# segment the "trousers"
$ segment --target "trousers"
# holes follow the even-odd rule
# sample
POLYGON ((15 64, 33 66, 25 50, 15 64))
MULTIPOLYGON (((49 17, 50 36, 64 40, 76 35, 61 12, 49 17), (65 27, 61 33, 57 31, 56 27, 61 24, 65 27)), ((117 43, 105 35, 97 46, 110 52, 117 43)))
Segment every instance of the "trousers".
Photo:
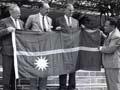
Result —
POLYGON ((30 90, 46 90, 47 81, 47 77, 43 78, 31 78, 30 81, 30 90))
POLYGON ((14 63, 14 60, 12 55, 2 55, 2 59, 3 71, 3 90, 15 90, 16 85, 15 84, 16 80, 15 82, 16 79, 15 78, 14 63))
POLYGON ((60 75, 59 78, 59 84, 60 84, 59 88, 62 90, 67 90, 65 89, 72 90, 76 88, 75 74, 75 72, 74 72, 69 74, 68 87, 67 86, 67 74, 60 75))
POLYGON ((120 90, 120 68, 105 68, 105 72, 107 85, 108 90, 120 90))

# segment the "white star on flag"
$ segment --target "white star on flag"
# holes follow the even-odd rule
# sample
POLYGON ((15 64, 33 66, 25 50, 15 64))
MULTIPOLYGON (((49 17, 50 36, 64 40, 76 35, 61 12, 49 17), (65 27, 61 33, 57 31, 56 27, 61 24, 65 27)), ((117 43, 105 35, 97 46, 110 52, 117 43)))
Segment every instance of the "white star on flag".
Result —
POLYGON ((37 59, 36 59, 34 64, 36 69, 41 70, 43 71, 47 69, 48 65, 49 64, 47 59, 46 58, 41 56, 42 57, 37 57, 37 59))

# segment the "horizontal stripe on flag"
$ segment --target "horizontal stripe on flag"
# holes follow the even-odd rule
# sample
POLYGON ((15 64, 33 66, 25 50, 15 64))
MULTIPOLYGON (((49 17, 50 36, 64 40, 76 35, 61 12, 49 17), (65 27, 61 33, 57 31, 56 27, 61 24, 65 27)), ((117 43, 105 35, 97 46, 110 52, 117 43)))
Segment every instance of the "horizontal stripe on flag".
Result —
POLYGON ((16 52, 18 56, 19 55, 32 56, 39 56, 48 55, 55 54, 64 53, 75 52, 80 50, 84 51, 97 52, 99 51, 98 48, 87 47, 81 46, 79 47, 72 48, 66 49, 59 49, 46 51, 38 52, 32 52, 22 51, 18 51, 16 52))

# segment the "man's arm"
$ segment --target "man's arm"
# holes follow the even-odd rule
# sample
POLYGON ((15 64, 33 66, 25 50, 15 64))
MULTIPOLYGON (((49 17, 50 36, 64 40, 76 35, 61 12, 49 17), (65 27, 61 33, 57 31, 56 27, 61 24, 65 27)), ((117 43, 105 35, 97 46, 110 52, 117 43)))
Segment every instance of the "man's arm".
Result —
POLYGON ((53 27, 53 22, 51 18, 49 18, 50 23, 49 26, 49 31, 52 31, 53 27))
POLYGON ((104 46, 99 48, 99 50, 103 53, 114 53, 118 48, 119 46, 120 48, 120 45, 116 45, 112 46, 108 46, 106 47, 104 46))
POLYGON ((103 33, 104 32, 100 30, 100 33, 101 35, 104 39, 108 37, 103 33))
POLYGON ((11 32, 15 31, 15 28, 11 27, 6 27, 5 22, 1 20, 0 23, 0 37, 4 36, 10 33, 11 32))
POLYGON ((77 29, 80 30, 81 30, 79 25, 79 21, 77 19, 77 29))
POLYGON ((117 43, 120 42, 120 40, 118 39, 114 40, 114 42, 112 44, 112 45, 107 46, 103 46, 98 49, 103 53, 114 53, 118 48, 119 46, 120 48, 120 44, 117 43))

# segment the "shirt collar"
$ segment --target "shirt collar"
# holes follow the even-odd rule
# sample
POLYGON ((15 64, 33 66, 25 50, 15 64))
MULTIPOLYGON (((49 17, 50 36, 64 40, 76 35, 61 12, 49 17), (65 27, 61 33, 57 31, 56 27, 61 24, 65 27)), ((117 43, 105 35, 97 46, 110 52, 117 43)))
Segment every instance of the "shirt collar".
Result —
MULTIPOLYGON (((65 13, 64 17, 67 18, 68 17, 65 13)), ((71 16, 70 17, 71 19, 71 16)))
POLYGON ((115 28, 111 33, 110 31, 109 37, 110 35, 112 39, 117 38, 115 37, 120 37, 120 30, 119 32, 118 28, 115 28))
POLYGON ((68 16, 66 15, 64 15, 64 17, 68 26, 72 24, 71 17, 69 17, 70 22, 68 22, 68 16))
MULTIPOLYGON (((43 17, 43 16, 40 12, 39 15, 41 17, 43 17)), ((46 18, 46 14, 44 17, 45 18, 46 18)))
POLYGON ((16 27, 16 22, 14 18, 11 16, 10 17, 16 27))
POLYGON ((14 22, 15 20, 11 15, 10 17, 14 22))
POLYGON ((40 12, 39 15, 40 17, 44 17, 43 16, 40 12))
POLYGON ((15 20, 11 15, 10 18, 11 18, 13 22, 18 21, 18 19, 15 20))

